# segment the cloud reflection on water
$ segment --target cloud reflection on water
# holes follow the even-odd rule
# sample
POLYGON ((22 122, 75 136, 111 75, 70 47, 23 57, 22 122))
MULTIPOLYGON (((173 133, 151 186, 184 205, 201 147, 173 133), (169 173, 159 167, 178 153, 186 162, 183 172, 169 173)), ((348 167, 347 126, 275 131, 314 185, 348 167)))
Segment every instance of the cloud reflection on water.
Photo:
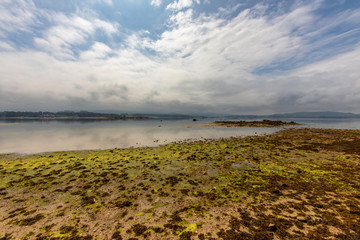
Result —
MULTIPOLYGON (((24 121, 10 122, 0 121, 0 153, 34 153, 56 151, 100 149, 137 147, 144 146, 155 146, 176 141, 195 140, 220 138, 224 137, 258 135, 272 133, 284 128, 256 128, 246 127, 242 128, 212 127, 197 127, 189 128, 185 126, 194 124, 190 118, 186 120, 148 120, 88 121, 24 121)), ((283 121, 293 121, 306 124, 298 127, 327 128, 350 129, 360 129, 360 119, 279 119, 283 121)), ((205 119, 195 124, 202 124, 212 122, 216 119, 205 119)))
POLYGON ((276 129, 242 128, 189 128, 185 126, 193 124, 191 120, 166 121, 160 122, 160 121, 147 120, 145 121, 107 121, 85 122, 76 121, 70 122, 51 121, 49 122, 22 122, 16 125, 2 125, 0 137, 0 153, 8 153, 12 152, 23 153, 33 153, 55 151, 96 149, 119 148, 124 148, 142 146, 155 146, 160 144, 164 144, 176 141, 183 141, 189 139, 194 140, 199 139, 229 137, 232 136, 245 136, 259 134, 270 133, 276 131, 276 129))

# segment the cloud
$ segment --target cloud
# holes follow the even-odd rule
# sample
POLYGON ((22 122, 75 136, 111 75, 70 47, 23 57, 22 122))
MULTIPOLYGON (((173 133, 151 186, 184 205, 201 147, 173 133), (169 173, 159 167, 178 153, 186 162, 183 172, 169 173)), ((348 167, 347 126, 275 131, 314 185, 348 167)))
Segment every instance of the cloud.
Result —
POLYGON ((14 0, 12 1, 8 0, 4 0, 0 2, 0 36, 5 36, 6 33, 20 31, 30 31, 29 27, 36 23, 37 15, 37 10, 35 6, 31 1, 19 0, 14 0))
POLYGON ((8 43, 0 41, 0 51, 11 51, 16 49, 8 43))
POLYGON ((66 16, 62 16, 63 20, 65 20, 68 22, 61 22, 57 25, 48 29, 42 38, 35 38, 34 40, 38 47, 47 51, 61 58, 73 58, 72 45, 78 45, 84 43, 89 36, 94 33, 94 28, 91 22, 81 18, 77 17, 73 17, 74 23, 70 18, 69 20, 66 16))
POLYGON ((110 47, 103 43, 99 42, 95 42, 93 46, 87 51, 82 52, 80 55, 80 59, 87 61, 90 60, 102 58, 106 58, 111 51, 112 51, 110 47))
MULTIPOLYGON (((15 43, 22 42, 24 46, 29 47, 33 44, 43 51, 46 51, 60 58, 69 59, 74 59, 79 49, 75 49, 84 44, 88 45, 88 41, 96 37, 98 32, 102 32, 109 38, 118 32, 118 24, 113 22, 103 20, 98 18, 93 10, 80 8, 74 12, 60 12, 53 9, 45 9, 37 7, 32 0, 15 0, 11 1, 5 0, 0 2, 0 38, 7 38, 16 34, 15 43)), ((10 41, 5 45, 4 40, 1 45, 1 49, 8 51, 11 47, 10 41)), ((97 0, 91 4, 99 1, 108 4, 112 4, 112 0, 97 0)), ((78 7, 73 2, 73 8, 78 7)), ((15 40, 13 38, 8 40, 15 40)))
POLYGON ((350 51, 325 60, 310 64, 300 68, 287 71, 277 75, 265 75, 261 77, 261 83, 245 90, 245 94, 238 98, 239 102, 238 106, 242 106, 246 107, 257 106, 263 109, 268 109, 272 112, 293 112, 295 107, 297 111, 332 111, 336 110, 341 111, 356 111, 356 105, 358 105, 360 98, 356 93, 360 91, 360 73, 357 69, 357 63, 360 59, 360 45, 358 47, 350 51), (253 104, 247 100, 251 95, 253 99, 259 99, 257 104, 253 104))
POLYGON ((149 3, 153 6, 158 7, 162 4, 162 0, 151 0, 151 3, 149 3))
POLYGON ((96 28, 103 31, 104 32, 109 36, 111 36, 113 34, 117 33, 118 29, 118 24, 111 22, 104 21, 99 19, 93 19, 95 28, 96 28))
POLYGON ((117 25, 96 18, 94 19, 86 19, 86 18, 74 15, 69 16, 62 14, 57 14, 52 17, 52 20, 55 24, 44 32, 42 37, 38 37, 33 40, 39 48, 45 50, 50 53, 57 57, 67 59, 74 59, 74 47, 83 45, 88 41, 90 37, 94 37, 97 30, 101 30, 109 36, 117 32, 117 25))
POLYGON ((214 16, 201 16, 195 19, 193 17, 193 11, 190 9, 175 14, 170 17, 173 27, 171 30, 163 32, 161 39, 157 40, 153 45, 155 50, 165 56, 169 56, 182 58, 181 61, 190 66, 196 66, 197 69, 202 69, 203 74, 207 75, 204 68, 211 72, 218 70, 223 72, 224 68, 233 68, 230 72, 237 70, 250 72, 261 66, 266 66, 282 59, 285 59, 293 55, 301 46, 302 39, 291 32, 305 24, 311 24, 311 17, 306 20, 298 20, 297 15, 289 16, 288 21, 292 20, 291 26, 284 26, 283 18, 275 19, 268 19, 264 16, 254 17, 250 10, 245 10, 233 19, 228 20, 214 16))
POLYGON ((113 4, 112 0, 99 0, 99 2, 101 2, 105 3, 109 5, 112 5, 113 4))
MULTIPOLYGON (((49 24, 33 38, 37 49, 23 48, 15 51, 14 43, 8 40, 0 40, 0 83, 2 107, 21 106, 23 98, 36 109, 47 110, 45 106, 62 110, 70 106, 75 110, 119 110, 175 112, 200 112, 253 113, 303 110, 325 110, 357 109, 360 87, 358 66, 360 49, 358 38, 359 28, 356 24, 360 18, 356 8, 344 11, 332 16, 321 17, 317 14, 321 1, 315 3, 295 5, 288 11, 272 11, 269 6, 260 4, 247 8, 242 5, 231 6, 215 13, 198 14, 192 7, 195 1, 174 1, 167 6, 168 21, 165 29, 157 32, 142 30, 124 30, 119 33, 119 24, 89 12, 63 13, 57 12, 47 16, 49 24)), ((39 21, 39 11, 31 18, 33 22, 39 21)), ((19 20, 19 29, 30 27, 19 20)))
POLYGON ((175 1, 168 5, 167 5, 166 9, 175 11, 179 11, 183 9, 191 7, 193 5, 193 1, 191 0, 175 0, 175 1))
MULTIPOLYGON (((284 105, 281 101, 286 100, 300 106, 315 108, 326 102, 330 105, 332 95, 335 91, 323 91, 330 80, 323 79, 323 84, 307 94, 303 93, 313 86, 302 79, 295 78, 290 71, 276 88, 272 88, 270 83, 255 73, 260 69, 280 65, 301 55, 309 55, 314 48, 308 44, 309 39, 322 34, 325 30, 316 26, 318 19, 313 12, 316 8, 312 5, 302 5, 288 13, 272 17, 264 15, 263 6, 257 6, 257 8, 244 10, 234 18, 230 20, 214 16, 201 16, 195 19, 191 9, 184 12, 175 13, 170 19, 173 23, 173 29, 164 32, 159 40, 153 43, 154 49, 168 59, 167 72, 176 77, 171 79, 174 86, 171 90, 174 100, 179 98, 182 103, 207 103, 216 106, 224 105, 248 108, 267 108, 271 106, 284 105), (293 85, 300 85, 293 90, 293 85)), ((353 68, 343 72, 339 70, 340 75, 345 76, 357 71, 353 68)), ((337 18, 337 25, 341 25, 347 22, 346 18, 337 18)), ((334 90, 343 83, 334 79, 334 90)), ((342 58, 332 60, 337 64, 346 60, 342 58)), ((320 73, 314 73, 311 77, 316 78, 320 73)), ((320 45, 323 39, 313 42, 320 45)), ((331 42, 334 36, 330 35, 328 41, 331 42)), ((287 108, 291 111, 293 107, 287 104, 287 108)), ((322 64, 315 67, 320 70, 322 64)), ((348 60, 355 58, 351 56, 348 60)), ((307 67, 313 66, 310 63, 307 67)), ((344 102, 339 99, 339 103, 344 102)))

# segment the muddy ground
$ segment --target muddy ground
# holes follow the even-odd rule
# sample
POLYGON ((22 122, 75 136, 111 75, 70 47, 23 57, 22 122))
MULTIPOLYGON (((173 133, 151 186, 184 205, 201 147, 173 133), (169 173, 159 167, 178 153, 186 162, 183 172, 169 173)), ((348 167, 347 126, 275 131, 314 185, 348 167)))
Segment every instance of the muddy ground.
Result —
POLYGON ((118 149, 98 151, 63 152, 21 156, 17 155, 0 155, 0 239, 209 239, 360 239, 360 130, 291 129, 265 136, 179 143, 150 148, 118 149))

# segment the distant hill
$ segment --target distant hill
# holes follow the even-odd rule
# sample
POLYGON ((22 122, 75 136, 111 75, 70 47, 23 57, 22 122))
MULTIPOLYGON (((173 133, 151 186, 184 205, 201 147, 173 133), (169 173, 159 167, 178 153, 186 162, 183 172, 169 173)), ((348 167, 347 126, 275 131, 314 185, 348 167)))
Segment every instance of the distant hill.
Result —
POLYGON ((337 112, 333 112, 328 111, 324 112, 297 112, 293 113, 277 114, 269 115, 272 117, 294 118, 360 118, 360 114, 349 113, 337 112))

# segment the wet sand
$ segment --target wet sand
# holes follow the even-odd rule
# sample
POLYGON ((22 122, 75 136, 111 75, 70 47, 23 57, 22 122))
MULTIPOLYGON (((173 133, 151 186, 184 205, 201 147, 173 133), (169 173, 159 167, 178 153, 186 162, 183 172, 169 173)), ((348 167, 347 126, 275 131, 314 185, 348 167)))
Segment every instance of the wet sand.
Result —
POLYGON ((0 239, 212 239, 360 239, 360 130, 302 129, 289 129, 270 135, 253 137, 174 143, 158 147, 51 153, 36 155, 0 155, 0 239))

